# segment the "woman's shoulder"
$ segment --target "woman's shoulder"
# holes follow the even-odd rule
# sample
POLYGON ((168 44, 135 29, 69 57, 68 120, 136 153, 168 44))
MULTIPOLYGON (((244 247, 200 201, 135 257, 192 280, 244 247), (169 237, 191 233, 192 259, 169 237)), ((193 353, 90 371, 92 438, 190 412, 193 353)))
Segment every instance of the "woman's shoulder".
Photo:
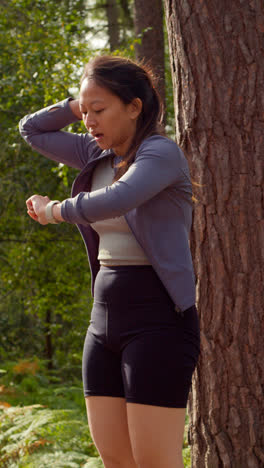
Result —
POLYGON ((185 157, 183 152, 176 142, 170 138, 159 134, 155 134, 148 137, 143 140, 140 145, 138 149, 138 155, 143 154, 147 152, 149 154, 153 154, 153 156, 160 156, 166 159, 166 158, 171 159, 171 158, 185 160, 185 157))

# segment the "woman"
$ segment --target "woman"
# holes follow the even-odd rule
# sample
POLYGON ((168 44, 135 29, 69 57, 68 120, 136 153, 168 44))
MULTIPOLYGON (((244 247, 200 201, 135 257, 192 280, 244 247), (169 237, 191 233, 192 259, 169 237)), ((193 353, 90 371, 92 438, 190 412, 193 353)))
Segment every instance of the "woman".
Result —
POLYGON ((82 75, 79 100, 68 99, 23 118, 20 123, 21 134, 32 147, 49 158, 79 169, 79 173, 73 185, 71 197, 61 202, 37 195, 31 196, 26 203, 29 216, 41 224, 64 222, 76 223, 86 244, 91 270, 94 302, 83 351, 83 381, 90 432, 106 468, 118 467, 127 468, 183 468, 182 449, 187 399, 200 348, 199 323, 195 302, 195 282, 188 238, 192 220, 192 191, 187 161, 179 147, 163 135, 160 127, 161 111, 160 101, 149 71, 130 60, 120 57, 100 56, 89 62, 82 75), (61 131, 65 126, 82 118, 89 133, 75 134, 61 131))

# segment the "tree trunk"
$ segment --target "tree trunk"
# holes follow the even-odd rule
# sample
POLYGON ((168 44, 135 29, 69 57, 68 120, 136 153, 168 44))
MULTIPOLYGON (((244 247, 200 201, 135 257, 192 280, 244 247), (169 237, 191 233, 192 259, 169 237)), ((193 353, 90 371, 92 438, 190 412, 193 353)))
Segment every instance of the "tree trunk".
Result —
POLYGON ((191 239, 192 251, 197 280, 197 295, 201 332, 201 352, 188 402, 188 411, 190 419, 189 438, 192 448, 192 468, 259 468, 264 466, 263 343, 264 222, 263 207, 264 102, 264 62, 263 58, 264 8, 263 0, 196 0, 164 0, 171 58, 176 124, 176 139, 188 158, 193 179, 203 186, 194 190, 198 201, 195 208, 191 239))
POLYGON ((110 50, 113 51, 118 48, 119 44, 119 24, 118 20, 119 14, 117 5, 116 0, 107 0, 106 5, 106 10, 108 25, 108 34, 109 38, 110 50))
POLYGON ((51 334, 51 312, 49 309, 46 313, 45 335, 46 353, 47 360, 48 362, 48 366, 47 364, 48 369, 53 369, 53 350, 51 334))
POLYGON ((124 21, 129 29, 132 29, 133 27, 133 20, 130 12, 129 5, 129 0, 120 0, 120 5, 122 9, 124 16, 124 21))
POLYGON ((140 60, 143 59, 151 65, 154 73, 158 78, 158 90, 165 107, 165 72, 164 49, 163 17, 163 11, 162 0, 134 0, 134 22, 136 35, 142 35, 140 44, 136 44, 135 48, 136 52, 136 58, 140 60))

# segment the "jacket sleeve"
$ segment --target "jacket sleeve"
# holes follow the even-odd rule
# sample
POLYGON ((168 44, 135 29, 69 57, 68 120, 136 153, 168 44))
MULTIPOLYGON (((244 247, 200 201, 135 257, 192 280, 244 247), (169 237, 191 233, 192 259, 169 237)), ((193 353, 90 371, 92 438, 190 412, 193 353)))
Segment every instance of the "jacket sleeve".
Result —
POLYGON ((63 131, 61 129, 74 122, 79 120, 74 114, 69 105, 69 101, 73 98, 68 98, 58 103, 42 109, 32 114, 26 115, 19 123, 19 130, 21 135, 32 148, 50 159, 81 170, 84 167, 93 151, 97 146, 95 141, 92 136, 87 133, 83 134, 79 134, 63 131))
POLYGON ((183 185, 183 190, 191 191, 191 183, 189 178, 189 174, 187 161, 179 147, 172 141, 164 137, 154 136, 145 140, 141 145, 138 151, 135 161, 121 178, 113 184, 92 192, 80 192, 76 197, 67 199, 62 202, 62 216, 66 222, 86 225, 100 220, 117 217, 121 216, 152 198, 160 192, 173 184, 183 185))

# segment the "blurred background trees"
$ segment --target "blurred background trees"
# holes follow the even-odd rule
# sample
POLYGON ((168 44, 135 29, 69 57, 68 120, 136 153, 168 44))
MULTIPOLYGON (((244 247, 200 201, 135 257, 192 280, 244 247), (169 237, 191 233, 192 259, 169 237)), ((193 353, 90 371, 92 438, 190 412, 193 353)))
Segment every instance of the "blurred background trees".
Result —
MULTIPOLYGON (((75 175, 74 171, 51 162, 31 150, 22 140, 18 131, 18 122, 22 116, 69 96, 71 86, 76 86, 84 59, 89 57, 90 51, 83 42, 90 28, 86 24, 87 14, 84 1, 63 1, 59 3, 44 1, 35 2, 25 1, 4 2, 1 18, 1 79, 0 114, 1 136, 0 161, 1 182, 0 187, 0 241, 1 283, 0 316, 1 336, 0 353, 2 358, 17 359, 21 356, 36 354, 46 359, 48 367, 66 365, 68 352, 70 361, 74 363, 73 352, 74 346, 79 349, 77 341, 81 341, 79 330, 87 324, 89 296, 89 273, 84 251, 77 232, 70 226, 43 229, 26 218, 25 201, 32 193, 49 194, 51 198, 66 198, 69 194, 71 182, 75 175), (63 255, 67 248, 67 256, 63 255), (74 326, 74 320, 79 324, 74 326)), ((81 130, 81 125, 75 125, 75 131, 81 130)))

